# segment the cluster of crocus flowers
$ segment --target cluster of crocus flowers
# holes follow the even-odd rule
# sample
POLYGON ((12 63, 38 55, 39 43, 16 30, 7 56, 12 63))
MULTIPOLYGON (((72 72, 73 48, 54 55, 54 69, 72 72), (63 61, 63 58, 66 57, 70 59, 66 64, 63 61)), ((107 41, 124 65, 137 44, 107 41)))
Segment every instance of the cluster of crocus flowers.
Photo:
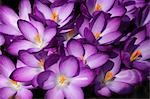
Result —
POLYGON ((29 1, 31 0, 20 0, 19 8, 19 12, 17 13, 11 8, 6 5, 0 5, 0 99, 31 99, 35 97, 32 93, 32 89, 40 88, 40 90, 46 90, 44 99, 82 99, 87 98, 84 93, 88 94, 87 90, 83 91, 82 89, 91 87, 97 96, 111 97, 112 94, 123 95, 128 94, 134 91, 135 86, 139 85, 140 86, 142 82, 150 79, 149 71, 150 73, 150 25, 150 4, 145 0, 34 0, 34 4, 29 1))

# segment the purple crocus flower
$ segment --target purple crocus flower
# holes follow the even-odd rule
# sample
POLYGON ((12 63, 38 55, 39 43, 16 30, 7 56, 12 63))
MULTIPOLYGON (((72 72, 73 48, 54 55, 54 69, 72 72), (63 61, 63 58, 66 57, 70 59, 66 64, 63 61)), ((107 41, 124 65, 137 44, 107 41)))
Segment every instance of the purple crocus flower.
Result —
MULTIPOLYGON (((119 17, 107 18, 105 17, 109 17, 107 15, 102 12, 101 11, 98 15, 93 18, 89 25, 89 28, 86 27, 84 30, 84 37, 89 41, 93 43, 95 40, 99 42, 99 44, 106 44, 111 43, 119 37, 121 36, 121 34, 118 30, 118 27, 119 29, 121 19, 119 17)), ((81 35, 83 35, 82 33, 81 35)))
POLYGON ((6 56, 0 55, 0 99, 5 99, 14 98, 19 99, 17 98, 21 99, 19 98, 24 99, 32 99, 32 93, 29 89, 28 91, 28 88, 32 88, 32 86, 28 85, 27 87, 25 83, 18 82, 9 78, 9 77, 13 71, 14 69, 15 71, 15 67, 12 61, 8 58, 6 56))
POLYGON ((126 94, 130 93, 133 89, 133 87, 136 83, 137 84, 142 81, 142 77, 141 73, 137 70, 136 69, 121 69, 120 65, 121 62, 120 57, 120 56, 117 56, 117 57, 110 60, 114 63, 108 63, 103 66, 99 72, 99 74, 96 79, 96 87, 95 85, 96 92, 98 95, 107 96, 107 97, 111 96, 112 92, 119 94, 126 94), (120 71, 119 71, 120 69, 122 70, 120 71), (112 68, 110 67, 113 66, 112 68))
POLYGON ((125 46, 131 49, 132 49, 134 50, 130 52, 126 52, 129 50, 125 50, 125 52, 122 52, 122 60, 125 65, 131 67, 131 66, 138 69, 144 71, 142 70, 147 71, 149 72, 150 70, 150 63, 146 60, 150 58, 150 54, 148 53, 150 50, 149 45, 150 47, 150 40, 146 40, 142 42, 141 42, 138 47, 134 48, 135 49, 128 47, 131 45, 125 46))
POLYGON ((122 5, 123 7, 124 5, 127 10, 128 11, 124 14, 126 15, 132 20, 134 18, 135 18, 137 10, 137 8, 143 7, 146 3, 145 4, 145 0, 118 0, 121 5, 122 5))
POLYGON ((116 0, 86 0, 86 7, 85 7, 82 5, 81 7, 82 13, 85 13, 85 10, 88 9, 88 13, 89 11, 90 15, 93 15, 98 12, 101 11, 109 13, 113 16, 111 17, 116 16, 123 16, 125 14, 126 10, 124 7, 124 6, 119 5, 115 4, 116 0))
POLYGON ((42 59, 38 59, 32 54, 26 51, 20 51, 18 57, 19 55, 19 59, 21 60, 18 60, 17 65, 18 66, 17 69, 14 70, 11 76, 11 80, 12 79, 16 81, 23 82, 27 82, 32 81, 32 84, 35 86, 37 86, 36 80, 37 80, 36 78, 39 73, 44 71, 44 64, 45 60, 44 58, 42 59))
POLYGON ((58 71, 52 72, 55 71, 48 70, 39 74, 38 78, 38 82, 40 86, 41 87, 46 90, 48 90, 45 96, 46 99, 64 99, 66 97, 68 99, 84 99, 84 97, 83 93, 81 89, 81 87, 84 87, 88 85, 93 81, 94 75, 94 74, 90 69, 86 68, 79 68, 79 64, 77 59, 75 57, 71 56, 67 56, 58 63, 54 68, 58 68, 58 71))
POLYGON ((64 4, 60 6, 56 7, 48 7, 48 6, 41 3, 42 2, 37 1, 35 4, 35 12, 34 12, 37 17, 41 19, 45 20, 49 21, 47 20, 52 20, 58 24, 59 26, 60 27, 61 27, 68 23, 73 16, 71 14, 73 10, 74 6, 74 3, 72 2, 71 1, 64 4))
POLYGON ((0 19, 2 23, 1 25, 0 23, 0 32, 4 33, 5 34, 17 36, 22 35, 19 30, 17 23, 18 20, 21 19, 29 21, 29 16, 27 15, 31 13, 31 6, 29 0, 21 0, 19 7, 19 17, 11 8, 4 6, 0 6, 0 19))
POLYGON ((11 43, 7 50, 8 50, 8 52, 14 55, 18 55, 19 50, 29 50, 31 52, 37 52, 41 50, 49 44, 49 43, 56 34, 56 27, 54 26, 49 26, 45 28, 43 24, 37 21, 31 20, 31 23, 27 21, 23 20, 18 20, 18 25, 19 29, 24 37, 26 39, 18 40, 17 40, 11 43))
POLYGON ((78 58, 81 62, 82 63, 85 65, 86 65, 92 69, 97 68, 100 66, 101 66, 105 63, 106 63, 108 59, 108 55, 104 54, 105 53, 98 52, 97 48, 95 46, 88 44, 81 44, 79 41, 75 40, 70 40, 67 44, 66 51, 67 49, 67 54, 70 55, 72 55, 78 58))

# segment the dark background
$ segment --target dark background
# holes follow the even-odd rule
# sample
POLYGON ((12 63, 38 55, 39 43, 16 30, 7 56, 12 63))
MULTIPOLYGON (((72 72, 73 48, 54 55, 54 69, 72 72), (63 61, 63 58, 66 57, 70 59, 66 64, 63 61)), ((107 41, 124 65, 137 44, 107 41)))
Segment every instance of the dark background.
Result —
MULTIPOLYGON (((84 93, 86 99, 111 99, 116 98, 121 99, 119 98, 123 99, 121 98, 130 99, 150 99, 149 95, 150 93, 149 94, 150 90, 149 90, 150 88, 149 81, 145 81, 140 85, 136 86, 134 92, 130 93, 132 94, 122 96, 115 94, 111 97, 110 98, 98 96, 95 95, 94 88, 92 85, 89 87, 87 87, 83 89, 84 93)), ((18 5, 20 0, 0 0, 0 5, 6 5, 10 7, 16 11, 17 13, 18 11, 18 5)), ((47 92, 39 88, 36 89, 32 90, 34 97, 32 98, 37 99, 43 99, 44 95, 47 92)), ((34 0, 30 0, 33 5, 34 0)), ((148 1, 150 0, 145 0, 148 1)))

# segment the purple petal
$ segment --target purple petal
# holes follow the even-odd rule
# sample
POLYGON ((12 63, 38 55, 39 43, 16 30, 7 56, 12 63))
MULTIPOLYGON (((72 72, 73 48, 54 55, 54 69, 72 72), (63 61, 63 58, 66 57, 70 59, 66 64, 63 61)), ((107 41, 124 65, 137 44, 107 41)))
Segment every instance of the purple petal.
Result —
POLYGON ((0 46, 4 44, 5 43, 5 39, 3 35, 0 34, 0 46))
POLYGON ((49 56, 45 61, 44 65, 45 69, 49 68, 50 67, 56 63, 57 63, 60 57, 58 54, 53 54, 49 55, 49 56))
POLYGON ((124 70, 122 71, 116 75, 115 74, 115 78, 116 76, 115 81, 123 82, 129 84, 133 84, 131 85, 136 84, 140 81, 139 80, 138 77, 139 79, 139 75, 137 75, 137 73, 133 70, 124 70))
POLYGON ((85 87, 89 85, 93 80, 95 76, 92 70, 91 70, 87 68, 82 68, 80 71, 79 75, 73 78, 72 77, 71 84, 75 85, 79 87, 85 87))
POLYGON ((0 82, 1 80, 0 84, 0 88, 7 87, 8 80, 5 76, 1 75, 0 76, 0 82))
POLYGON ((5 77, 9 77, 11 73, 15 68, 14 64, 10 59, 6 57, 1 55, 0 58, 0 74, 4 75, 5 77))
POLYGON ((107 62, 108 58, 108 56, 104 54, 94 54, 92 55, 86 59, 87 63, 88 66, 92 69, 96 68, 103 65, 103 64, 107 62))
POLYGON ((39 11, 43 14, 46 19, 50 19, 50 17, 52 14, 52 13, 49 7, 45 5, 40 2, 36 2, 35 6, 36 6, 39 11))
POLYGON ((29 40, 36 43, 35 38, 37 36, 38 32, 36 28, 30 23, 24 20, 19 20, 18 22, 18 26, 24 37, 29 40))
POLYGON ((73 10, 74 6, 74 3, 67 3, 62 6, 61 7, 58 13, 59 13, 59 19, 63 21, 70 15, 73 10))
POLYGON ((111 60, 114 64, 112 70, 111 71, 114 75, 118 73, 121 67, 121 62, 120 55, 119 55, 115 58, 111 59, 111 60))
POLYGON ((83 56, 84 54, 84 50, 82 45, 79 41, 75 40, 70 40, 67 44, 67 50, 70 56, 71 55, 72 55, 76 57, 80 57, 79 58, 83 56))
POLYGON ((94 8, 96 1, 97 0, 86 0, 86 4, 89 11, 92 16, 93 11, 94 13, 94 8))
POLYGON ((112 7, 115 2, 115 0, 97 0, 97 3, 101 5, 102 8, 101 9, 105 12, 112 8, 112 7))
POLYGON ((16 95, 15 96, 16 99, 18 98, 21 99, 32 99, 33 96, 31 91, 27 89, 23 88, 20 89, 22 90, 17 91, 16 95))
POLYGON ((110 88, 104 87, 97 91, 98 94, 109 97, 110 95, 111 97, 111 91, 108 89, 110 88))
POLYGON ((73 85, 70 85, 63 90, 66 98, 69 99, 84 99, 84 95, 82 90, 80 90, 82 89, 78 87, 73 85))
POLYGON ((121 33, 117 31, 116 32, 112 32, 107 34, 102 37, 99 41, 100 44, 109 43, 110 43, 117 39, 117 38, 121 36, 121 33))
POLYGON ((29 16, 28 16, 31 12, 31 5, 29 0, 21 0, 19 7, 19 14, 20 18, 25 20, 29 20, 29 16))
POLYGON ((84 58, 86 59, 87 58, 93 54, 97 53, 97 50, 95 46, 88 44, 84 44, 83 46, 85 50, 84 58))
POLYGON ((61 89, 60 91, 60 89, 56 87, 52 89, 47 91, 47 92, 45 96, 46 99, 64 99, 64 95, 62 91, 61 89))
POLYGON ((146 71, 150 71, 150 62, 146 61, 142 61, 138 60, 133 62, 133 67, 140 70, 146 71))
POLYGON ((80 35, 84 37, 84 31, 85 27, 89 28, 89 20, 85 18, 82 16, 81 16, 77 19, 76 24, 76 25, 79 30, 79 33, 82 34, 80 35))
POLYGON ((0 9, 0 13, 1 21, 6 24, 9 25, 10 25, 17 29, 18 28, 17 23, 18 18, 19 19, 18 15, 10 8, 5 6, 1 6, 0 9))
POLYGON ((150 58, 150 52, 149 54, 150 50, 150 46, 149 48, 150 44, 150 40, 146 40, 144 41, 140 44, 140 46, 134 51, 140 50, 142 55, 142 56, 141 60, 145 60, 150 58))
POLYGON ((60 63, 60 67, 58 68, 60 68, 60 72, 63 74, 64 74, 69 77, 75 76, 79 68, 78 61, 75 57, 71 56, 68 56, 66 59, 61 61, 60 63))
POLYGON ((40 33, 40 35, 42 38, 44 34, 44 30, 45 28, 44 26, 41 22, 37 21, 33 20, 35 19, 30 18, 30 21, 35 28, 36 26, 36 30, 37 28, 39 35, 40 33))
POLYGON ((18 55, 19 50, 27 50, 34 47, 34 44, 33 43, 26 40, 21 40, 14 42, 7 48, 8 52, 14 55, 18 55))
POLYGON ((109 20, 105 29, 102 33, 101 36, 106 35, 108 33, 117 31, 120 25, 121 19, 117 17, 115 18, 113 18, 109 20))
POLYGON ((124 15, 126 11, 125 7, 121 6, 114 6, 109 12, 111 15, 111 17, 118 16, 123 16, 124 15))
POLYGON ((84 36, 88 42, 89 41, 90 43, 94 43, 96 41, 95 37, 91 31, 87 28, 85 28, 84 31, 84 36))
POLYGON ((138 44, 145 40, 146 36, 146 30, 144 28, 142 31, 138 31, 138 33, 133 37, 136 37, 137 38, 135 42, 135 44, 138 44))
POLYGON ((38 80, 37 81, 40 87, 46 90, 48 90, 54 88, 56 84, 56 76, 54 72, 50 71, 46 71, 41 73, 40 73, 37 78, 38 80))
POLYGON ((111 82, 107 85, 110 90, 118 94, 126 94, 130 93, 133 89, 134 88, 130 85, 122 82, 113 81, 111 82))
POLYGON ((30 53, 29 53, 26 51, 20 51, 19 53, 19 57, 21 61, 27 65, 27 66, 34 67, 38 68, 40 65, 39 66, 40 61, 36 59, 36 57, 30 53))
POLYGON ((101 33, 105 25, 105 17, 103 13, 100 13, 94 20, 93 18, 92 24, 93 22, 92 29, 93 34, 100 33, 101 33))
POLYGON ((8 35, 13 35, 17 36, 22 35, 19 31, 19 30, 10 25, 4 24, 0 24, 0 32, 8 35))
POLYGON ((12 97, 16 92, 17 91, 10 89, 12 88, 5 87, 4 88, 0 88, 0 99, 8 99, 12 97), (7 93, 7 94, 6 95, 6 93, 7 93))
POLYGON ((17 68, 16 71, 15 69, 11 75, 11 79, 13 79, 13 80, 22 82, 31 81, 40 71, 37 70, 39 69, 28 67, 20 67, 22 68, 17 68))
POLYGON ((23 61, 17 60, 16 67, 17 68, 24 67, 28 66, 22 62, 23 61))
POLYGON ((44 41, 45 43, 49 43, 56 34, 56 28, 46 28, 44 32, 44 41))

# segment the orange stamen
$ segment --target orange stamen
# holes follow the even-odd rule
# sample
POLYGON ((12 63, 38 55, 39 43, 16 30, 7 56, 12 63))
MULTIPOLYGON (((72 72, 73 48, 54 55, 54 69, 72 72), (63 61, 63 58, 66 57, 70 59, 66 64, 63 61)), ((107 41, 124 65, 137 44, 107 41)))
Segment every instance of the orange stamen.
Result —
POLYGON ((39 62, 39 66, 42 68, 44 68, 44 61, 45 63, 44 59, 40 59, 39 62))
POLYGON ((103 7, 99 4, 96 4, 95 9, 95 11, 100 11, 102 8, 103 7))
POLYGON ((58 18, 58 16, 57 12, 54 11, 52 14, 52 15, 51 19, 56 22, 58 18))
POLYGON ((112 79, 113 77, 113 73, 109 71, 110 72, 107 72, 105 76, 104 81, 108 81, 112 79))
POLYGON ((97 40, 101 35, 101 33, 95 33, 94 35, 97 40))
POLYGON ((17 82, 15 81, 10 79, 10 82, 15 85, 17 85, 17 82))
POLYGON ((40 34, 38 32, 37 34, 34 39, 35 39, 35 41, 39 44, 41 44, 42 41, 41 40, 40 34))
POLYGON ((138 50, 136 51, 131 55, 130 60, 131 62, 138 58, 141 54, 141 52, 142 51, 138 50))
POLYGON ((63 85, 63 83, 64 85, 67 79, 66 76, 62 75, 61 75, 58 80, 59 84, 63 85))
POLYGON ((73 37, 75 32, 75 30, 74 29, 70 29, 72 30, 68 32, 67 35, 67 39, 69 39, 73 37))

